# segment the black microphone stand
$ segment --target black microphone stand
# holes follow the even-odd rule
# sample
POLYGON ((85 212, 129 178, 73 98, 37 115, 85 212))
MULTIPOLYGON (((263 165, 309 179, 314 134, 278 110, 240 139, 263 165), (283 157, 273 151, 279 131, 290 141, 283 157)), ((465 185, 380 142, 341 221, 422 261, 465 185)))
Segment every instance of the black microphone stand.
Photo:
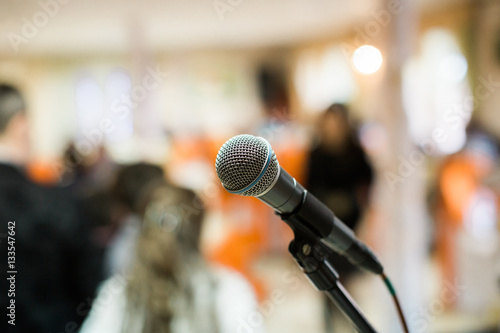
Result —
POLYGON ((358 332, 365 333, 376 333, 375 329, 369 323, 347 291, 339 281, 339 276, 335 269, 331 259, 332 250, 320 241, 316 235, 310 230, 304 226, 303 221, 295 221, 294 214, 277 214, 292 228, 295 238, 291 242, 289 246, 289 251, 308 277, 319 290, 323 291, 351 322, 358 332))

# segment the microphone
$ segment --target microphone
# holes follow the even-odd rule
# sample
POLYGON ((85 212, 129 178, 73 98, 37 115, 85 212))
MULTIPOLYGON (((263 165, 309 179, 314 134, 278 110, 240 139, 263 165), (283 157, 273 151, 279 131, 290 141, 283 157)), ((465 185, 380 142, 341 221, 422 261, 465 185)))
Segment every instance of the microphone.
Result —
POLYGON ((331 210, 310 193, 281 167, 271 146, 264 138, 243 134, 229 139, 220 149, 217 155, 215 166, 217 175, 223 186, 228 192, 245 196, 252 196, 257 198, 273 208, 281 217, 289 223, 294 231, 305 229, 328 247, 347 258, 351 263, 376 274, 383 274, 383 267, 371 250, 355 236, 353 231, 337 218, 331 210))

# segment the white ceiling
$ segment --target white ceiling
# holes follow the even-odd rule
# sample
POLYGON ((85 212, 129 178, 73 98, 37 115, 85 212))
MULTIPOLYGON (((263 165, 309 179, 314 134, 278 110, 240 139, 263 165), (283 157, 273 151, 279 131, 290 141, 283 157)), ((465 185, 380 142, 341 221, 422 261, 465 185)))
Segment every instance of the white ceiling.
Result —
MULTIPOLYGON (((352 27, 353 22, 369 19, 376 2, 372 0, 195 0, 133 0, 127 1, 111 0, 0 0, 0 55, 11 56, 16 55, 41 55, 109 53, 126 52, 133 44, 153 50, 167 50, 189 48, 204 48, 259 47, 294 43, 310 39, 333 35, 337 32, 352 27), (33 23, 35 19, 39 19, 39 26, 44 18, 42 3, 58 3, 53 16, 31 36, 25 36, 27 43, 19 44, 17 54, 9 41, 14 35, 23 36, 22 31, 26 21, 33 23), (215 8, 214 3, 224 3, 232 6, 221 17, 215 8)), ((445 2, 455 2, 459 0, 448 0, 445 2)))

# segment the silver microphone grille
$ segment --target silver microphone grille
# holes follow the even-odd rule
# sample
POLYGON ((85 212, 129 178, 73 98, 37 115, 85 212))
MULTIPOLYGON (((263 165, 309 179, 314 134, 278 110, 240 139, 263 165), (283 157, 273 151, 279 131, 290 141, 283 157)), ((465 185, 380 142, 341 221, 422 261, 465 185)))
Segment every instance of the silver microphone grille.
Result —
POLYGON ((274 152, 268 142, 263 138, 245 134, 236 136, 228 140, 219 150, 216 160, 216 172, 224 188, 230 192, 246 196, 258 196, 266 191, 273 183, 278 175, 279 165, 274 152))

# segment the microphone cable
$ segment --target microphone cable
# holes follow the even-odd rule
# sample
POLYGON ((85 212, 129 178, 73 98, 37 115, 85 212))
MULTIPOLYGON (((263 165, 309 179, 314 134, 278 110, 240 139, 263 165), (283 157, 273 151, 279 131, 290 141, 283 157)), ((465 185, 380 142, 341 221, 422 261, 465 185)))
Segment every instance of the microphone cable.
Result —
POLYGON ((407 323, 400 304, 399 300, 397 296, 396 291, 388 277, 383 272, 380 276, 391 295, 396 308, 398 313, 399 318, 403 327, 405 333, 409 333, 409 331, 407 323))

